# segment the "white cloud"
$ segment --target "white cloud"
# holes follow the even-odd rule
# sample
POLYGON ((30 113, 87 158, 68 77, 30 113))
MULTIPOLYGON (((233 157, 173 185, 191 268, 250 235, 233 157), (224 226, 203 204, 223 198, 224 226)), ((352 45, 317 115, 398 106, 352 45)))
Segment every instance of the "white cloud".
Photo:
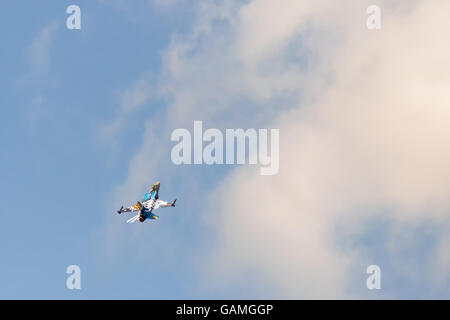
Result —
POLYGON ((45 71, 49 68, 51 59, 51 48, 54 37, 55 32, 57 29, 57 23, 52 23, 42 29, 39 33, 33 40, 28 50, 28 54, 30 66, 33 72, 40 72, 45 71))
POLYGON ((185 3, 187 1, 185 0, 148 0, 150 4, 151 5, 157 8, 163 9, 167 9, 172 7, 176 5, 181 5, 185 3))
POLYGON ((99 135, 101 141, 111 144, 115 144, 119 133, 126 126, 130 124, 130 117, 146 105, 154 95, 154 91, 150 84, 150 79, 148 74, 142 75, 130 85, 131 86, 121 93, 118 99, 118 105, 117 114, 114 120, 110 123, 104 125, 100 128, 99 135))
POLYGON ((47 118, 51 113, 46 102, 45 87, 43 83, 52 85, 55 81, 50 72, 51 71, 52 49, 58 26, 57 22, 52 22, 41 29, 32 40, 30 44, 26 49, 25 53, 26 65, 25 72, 18 77, 15 82, 18 88, 26 95, 30 94, 33 96, 26 106, 25 118, 31 127, 43 122, 43 119, 47 118))
MULTIPOLYGON (((450 3, 443 1, 379 1, 383 18, 381 31, 371 31, 366 28, 366 7, 372 3, 324 0, 312 2, 255 0, 243 5, 231 1, 201 9, 207 13, 200 17, 190 37, 183 38, 175 36, 165 55, 165 70, 160 83, 160 92, 173 99, 168 111, 172 126, 187 125, 197 118, 216 126, 253 126, 260 124, 280 128, 280 174, 273 177, 263 177, 246 167, 234 169, 215 192, 208 193, 210 206, 204 212, 205 219, 217 233, 217 244, 205 254, 205 269, 210 285, 218 290, 233 286, 250 274, 255 287, 271 288, 268 294, 291 298, 324 298, 351 297, 362 292, 351 292, 352 272, 363 261, 364 251, 341 249, 336 236, 362 232, 365 221, 383 217, 413 225, 426 221, 441 225, 442 234, 433 257, 434 266, 417 275, 430 280, 437 271, 442 279, 448 279, 444 234, 449 231, 450 150, 449 107, 450 44, 442 39, 442 33, 449 26, 446 14, 450 9, 450 3), (240 117, 243 110, 253 110, 252 117, 240 117)), ((132 182, 142 166, 131 167, 127 184, 132 182)), ((429 281, 434 293, 440 291, 438 281, 429 281)), ((394 243, 401 232, 394 230, 389 240, 394 243)), ((162 159, 155 167, 165 166, 162 159)), ((403 268, 401 260, 396 267, 403 268)), ((367 266, 361 264, 362 273, 367 266)))

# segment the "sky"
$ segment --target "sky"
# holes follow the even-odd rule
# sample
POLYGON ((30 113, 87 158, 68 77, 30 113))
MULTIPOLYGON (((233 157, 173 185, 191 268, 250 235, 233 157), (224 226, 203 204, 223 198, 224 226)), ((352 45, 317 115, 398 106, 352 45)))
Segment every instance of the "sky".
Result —
POLYGON ((1 213, 0 234, 0 298, 5 299, 312 299, 448 299, 450 295, 450 252, 447 247, 450 231, 450 127, 450 69, 448 40, 450 3, 444 0, 310 1, 279 0, 213 1, 162 0, 30 1, 7 1, 0 13, 0 104, 2 112, 0 174, 1 213), (171 160, 171 132, 181 127, 193 132, 194 120, 203 121, 204 128, 245 128, 280 129, 279 173, 267 176, 261 175, 258 165, 175 165, 171 160), (176 207, 159 210, 160 220, 131 225, 115 210, 138 201, 155 181, 161 181, 160 198, 169 201, 178 198, 176 207), (66 28, 67 6, 74 4, 81 8, 81 30, 66 28), (81 290, 68 290, 66 267, 77 264, 81 270, 81 290), (368 290, 366 268, 375 264, 381 269, 381 290, 368 290), (381 29, 369 30, 366 24, 370 4, 381 8, 381 29))

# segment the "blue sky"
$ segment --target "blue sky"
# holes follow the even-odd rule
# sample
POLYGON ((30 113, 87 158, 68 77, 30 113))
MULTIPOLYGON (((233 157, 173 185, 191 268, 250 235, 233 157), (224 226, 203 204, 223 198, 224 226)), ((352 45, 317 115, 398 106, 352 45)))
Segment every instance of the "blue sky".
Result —
MULTIPOLYGON (((2 74, 1 78, 3 122, 1 139, 2 151, 1 190, 4 200, 2 212, 1 250, 2 298, 35 298, 144 297, 171 296, 177 286, 176 278, 165 274, 156 264, 154 271, 145 272, 144 277, 136 277, 142 266, 137 262, 130 266, 112 267, 100 257, 94 235, 107 215, 115 214, 108 205, 115 186, 123 180, 129 165, 130 153, 140 145, 143 128, 141 119, 158 112, 162 105, 154 102, 152 111, 136 115, 126 126, 121 134, 118 149, 114 150, 98 141, 98 128, 112 119, 116 111, 118 93, 145 69, 158 75, 160 67, 160 52, 168 43, 170 33, 190 24, 183 15, 176 19, 172 16, 167 17, 149 7, 136 20, 133 15, 144 2, 136 6, 136 10, 128 16, 112 6, 93 1, 78 2, 82 9, 82 30, 69 30, 64 26, 68 15, 64 12, 71 1, 45 1, 41 3, 19 1, 8 3, 1 14, 2 42, 2 74), (79 292, 69 292, 65 287, 65 268, 71 264, 81 265, 84 289, 79 292), (50 39, 39 52, 30 51, 33 41, 45 41, 39 38, 45 28, 51 28, 50 39), (36 54, 46 55, 44 65, 38 65, 32 58, 36 54), (152 279, 149 288, 136 289, 143 279, 152 279)), ((183 291, 176 290, 177 294, 183 296, 183 291)), ((152 250, 152 243, 148 243, 148 250, 152 250)), ((182 274, 189 275, 189 270, 184 270, 182 274)))
POLYGON ((434 35, 447 25, 439 7, 424 1, 411 4, 379 0, 387 28, 371 34, 365 25, 367 3, 320 1, 315 4, 288 0, 276 6, 270 1, 100 1, 18 1, 9 1, 0 13, 0 63, 1 147, 0 191, 2 198, 0 233, 0 298, 80 299, 263 298, 448 298, 450 259, 447 252, 450 177, 447 168, 449 134, 445 104, 449 100, 444 70, 450 69, 445 57, 450 48, 434 35), (280 128, 280 174, 263 178, 256 166, 175 166, 170 160, 170 133, 177 128, 192 130, 194 120, 203 120, 205 128, 280 128), (114 211, 141 198, 153 181, 160 180, 162 200, 178 198, 177 207, 160 210, 160 221, 131 225, 114 211), (365 287, 367 265, 376 264, 382 268, 382 291, 368 291, 365 287), (67 290, 65 269, 72 264, 81 266, 82 290, 67 290), (82 30, 66 29, 66 8, 72 4, 81 6, 82 30), (419 35, 412 44, 409 38, 415 31, 419 35))
MULTIPOLYGON (((102 138, 102 128, 120 118, 121 95, 138 79, 143 77, 152 85, 161 73, 162 52, 168 47, 173 33, 182 35, 192 27, 193 9, 188 5, 167 11, 146 1, 135 1, 130 7, 119 2, 81 1, 82 30, 66 29, 66 9, 73 1, 31 3, 18 1, 9 3, 1 18, 3 41, 1 56, 3 63, 1 82, 3 88, 2 103, 5 123, 2 127, 2 146, 8 151, 2 154, 2 178, 1 191, 5 200, 2 211, 2 254, 5 258, 1 264, 2 284, 1 298, 192 298, 205 297, 205 289, 199 289, 199 270, 191 258, 211 235, 197 216, 201 204, 193 200, 200 197, 197 178, 214 187, 227 168, 181 168, 168 164, 174 175, 193 180, 179 185, 174 178, 170 186, 157 168, 149 168, 151 174, 143 173, 144 183, 138 186, 131 197, 116 198, 116 189, 126 178, 134 153, 141 148, 147 120, 165 116, 165 102, 157 96, 143 104, 147 107, 127 118, 119 133, 106 141, 102 138), (107 219, 119 221, 126 238, 133 230, 125 222, 127 218, 114 213, 122 205, 128 205, 141 198, 156 178, 162 182, 161 197, 168 201, 178 196, 180 205, 171 212, 163 212, 158 235, 153 234, 155 230, 140 228, 146 234, 135 240, 141 244, 137 249, 128 240, 125 248, 108 256, 105 247, 121 246, 114 237, 105 245, 104 227, 107 219), (82 275, 82 291, 66 290, 66 267, 72 264, 80 265, 82 275), (24 201, 28 204, 24 212, 16 206, 24 201), (155 258, 148 258, 142 251, 154 252, 155 258)), ((172 143, 166 133, 152 147, 162 151, 168 161, 172 143)), ((158 130, 165 124, 154 123, 158 130)))

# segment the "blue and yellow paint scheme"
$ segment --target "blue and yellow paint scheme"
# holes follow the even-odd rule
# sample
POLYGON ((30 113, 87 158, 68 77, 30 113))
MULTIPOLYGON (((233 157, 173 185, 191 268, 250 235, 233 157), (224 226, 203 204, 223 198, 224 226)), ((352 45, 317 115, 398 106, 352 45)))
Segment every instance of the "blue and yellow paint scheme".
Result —
MULTIPOLYGON (((148 192, 144 195, 143 199, 142 203, 143 202, 150 200, 156 200, 157 190, 155 190, 150 193, 148 192)), ((142 213, 143 217, 146 219, 153 219, 158 220, 159 218, 160 217, 156 215, 150 211, 146 210, 145 209, 142 213)), ((139 211, 140 209, 136 204, 135 206, 139 211)))
POLYGON ((144 196, 142 202, 149 201, 147 200, 155 199, 157 192, 155 189, 152 193, 147 192, 144 196))

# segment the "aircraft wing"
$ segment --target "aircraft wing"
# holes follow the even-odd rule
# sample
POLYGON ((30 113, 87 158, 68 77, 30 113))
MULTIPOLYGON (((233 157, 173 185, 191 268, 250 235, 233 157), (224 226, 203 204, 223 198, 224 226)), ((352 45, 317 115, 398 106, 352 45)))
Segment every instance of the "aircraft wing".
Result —
POLYGON ((169 206, 169 203, 165 201, 161 200, 150 199, 150 200, 141 203, 147 210, 152 211, 150 210, 155 210, 161 207, 165 207, 169 206))
POLYGON ((139 211, 137 207, 134 205, 132 206, 130 206, 126 208, 122 209, 122 212, 135 212, 139 211))

